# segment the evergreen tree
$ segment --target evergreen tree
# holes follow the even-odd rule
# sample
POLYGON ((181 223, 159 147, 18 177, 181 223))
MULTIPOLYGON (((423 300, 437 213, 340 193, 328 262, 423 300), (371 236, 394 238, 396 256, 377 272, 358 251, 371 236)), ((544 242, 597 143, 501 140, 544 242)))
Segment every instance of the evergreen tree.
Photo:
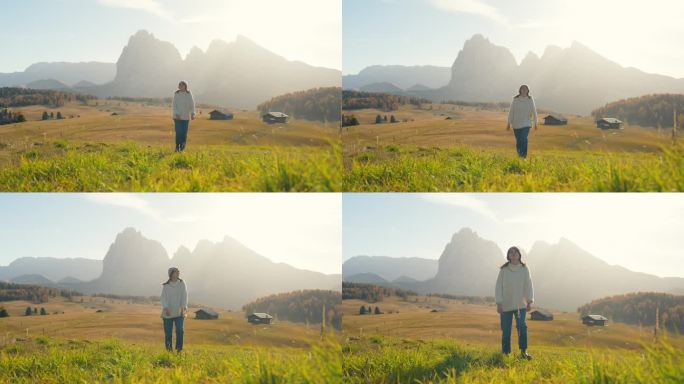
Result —
POLYGON ((7 310, 3 307, 1 308, 0 309, 0 318, 9 317, 9 314, 7 310))
POLYGON ((381 124, 383 121, 381 115, 378 114, 376 117, 375 122, 375 124, 381 124))
POLYGON ((398 122, 394 115, 391 115, 390 122, 391 123, 396 123, 398 122))
POLYGON ((366 307, 362 305, 360 308, 359 313, 361 315, 365 315, 366 313, 366 307))
POLYGON ((47 315, 47 313, 44 307, 41 307, 40 311, 40 315, 47 315))
POLYGON ((27 307, 25 311, 25 316, 29 316, 33 314, 31 307, 27 307))
POLYGON ((63 119, 63 117, 60 111, 58 111, 56 117, 58 119, 63 119))
POLYGON ((374 312, 374 314, 379 315, 377 314, 381 314, 381 312, 378 306, 376 306, 374 312))
POLYGON ((42 120, 48 120, 50 117, 47 111, 44 111, 42 115, 42 120))

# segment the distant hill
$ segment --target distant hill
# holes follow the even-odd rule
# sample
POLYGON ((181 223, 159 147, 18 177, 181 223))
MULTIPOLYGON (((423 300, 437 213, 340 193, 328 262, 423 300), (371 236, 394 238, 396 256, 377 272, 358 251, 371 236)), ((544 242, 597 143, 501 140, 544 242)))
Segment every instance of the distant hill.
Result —
POLYGON ((370 84, 389 83, 400 89, 407 89, 418 84, 431 88, 438 88, 446 85, 449 81, 451 73, 450 68, 446 67, 430 66, 404 66, 396 65, 384 66, 376 65, 365 68, 356 75, 346 75, 342 77, 342 85, 344 89, 353 89, 360 90, 364 87, 370 84))
POLYGON ((376 92, 380 93, 401 94, 404 90, 400 88, 391 83, 387 82, 380 82, 378 83, 374 83, 370 84, 360 87, 359 91, 366 92, 376 92))
POLYGON ((345 275, 343 272, 343 281, 348 282, 364 284, 388 284, 389 281, 374 273, 361 273, 350 275, 345 275))
MULTIPOLYGON (((637 291, 674 292, 684 289, 684 278, 665 278, 629 270, 620 266, 610 265, 566 239, 562 239, 556 244, 537 242, 523 258, 530 268, 535 288, 536 305, 544 307, 569 311, 574 311, 579 306, 592 300, 603 297, 637 291)), ((482 238, 473 230, 465 228, 454 234, 439 258, 437 271, 433 277, 418 281, 400 281, 396 280, 386 283, 377 283, 390 287, 398 287, 415 291, 424 294, 428 293, 474 296, 493 296, 495 283, 499 268, 505 261, 504 252, 493 242, 482 238)), ((382 276, 382 263, 378 263, 378 268, 354 268, 354 274, 375 273, 382 276)), ((394 270, 393 263, 401 263, 401 259, 395 258, 393 262, 386 262, 388 266, 387 271, 394 270)))
POLYGON ((387 287, 375 284, 357 283, 344 281, 342 284, 342 295, 343 300, 348 300, 355 299, 364 300, 370 302, 377 302, 382 301, 386 297, 396 296, 405 299, 409 296, 414 296, 418 294, 412 291, 399 288, 387 287))
POLYGON ((652 326, 656 325, 656 307, 658 310, 659 326, 681 334, 684 330, 684 296, 679 296, 663 293, 639 292, 608 297, 595 300, 578 308, 581 315, 592 314, 600 314, 609 318, 610 320, 634 325, 652 326))
POLYGON ((243 306, 245 316, 257 312, 267 313, 273 316, 278 320, 282 320, 299 323, 314 324, 321 324, 324 315, 326 326, 331 326, 338 330, 342 328, 341 295, 340 291, 318 290, 305 290, 291 292, 275 294, 260 298, 243 306))
POLYGON ((55 285, 54 282, 38 274, 28 274, 26 275, 22 275, 11 279, 11 282, 15 284, 37 285, 39 286, 50 287, 55 285))
POLYGON ((404 89, 419 83, 434 89, 412 89, 409 95, 430 99, 437 102, 451 100, 485 102, 495 102, 510 101, 521 84, 528 84, 539 108, 566 113, 587 115, 596 108, 612 101, 654 93, 684 93, 684 80, 661 75, 646 73, 634 68, 626 68, 603 57, 586 46, 574 41, 568 49, 549 45, 540 57, 530 52, 519 64, 509 49, 494 44, 482 35, 477 34, 464 43, 449 72, 447 81, 437 84, 420 80, 417 76, 404 75, 405 82, 400 83, 396 77, 388 75, 386 67, 369 67, 368 72, 374 75, 362 75, 366 69, 357 75, 343 77, 344 89, 358 89, 364 85, 387 82, 404 89))
POLYGON ((265 102, 258 105, 257 108, 261 113, 272 112, 276 111, 285 113, 295 118, 313 121, 330 122, 340 121, 341 117, 340 104, 341 106, 341 88, 337 87, 327 87, 295 92, 275 97, 265 102))
POLYGON ((0 266, 0 280, 10 280, 23 275, 39 275, 53 282, 59 281, 68 277, 75 278, 82 281, 94 279, 100 275, 102 271, 102 260, 79 258, 24 257, 16 259, 6 266, 0 266))
POLYGON ((30 83, 43 79, 53 79, 68 86, 74 86, 78 83, 84 81, 94 84, 103 84, 113 80, 116 73, 116 65, 113 63, 91 62, 72 63, 60 62, 56 62, 50 63, 43 62, 33 64, 26 68, 23 72, 5 73, 0 73, 0 87, 19 86, 25 86, 30 83))
POLYGON ((345 261, 342 265, 342 273, 345 281, 354 281, 349 279, 355 275, 371 273, 385 280, 390 281, 398 280, 403 277, 402 281, 406 282, 408 278, 416 280, 425 280, 435 276, 438 266, 437 260, 420 258, 415 257, 411 258, 395 258, 383 256, 355 256, 345 261))
POLYGON ((37 80, 26 84, 26 87, 30 89, 47 90, 67 90, 71 88, 68 85, 64 83, 54 79, 43 79, 37 80))
POLYGON ((615 101, 593 111, 592 116, 597 119, 607 117, 612 117, 617 118, 631 125, 637 125, 645 127, 657 127, 670 129, 674 126, 675 110, 677 114, 677 124, 678 128, 684 127, 684 94, 655 94, 615 101))

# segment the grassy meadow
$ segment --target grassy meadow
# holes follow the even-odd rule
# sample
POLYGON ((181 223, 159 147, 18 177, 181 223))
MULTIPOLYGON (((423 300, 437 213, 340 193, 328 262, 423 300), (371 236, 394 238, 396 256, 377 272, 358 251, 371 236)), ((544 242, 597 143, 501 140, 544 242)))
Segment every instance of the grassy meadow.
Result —
POLYGON ((654 341, 652 327, 637 327, 611 322, 607 327, 589 327, 582 325, 577 313, 554 312, 555 320, 548 322, 528 320, 529 350, 534 360, 528 361, 517 357, 517 337, 514 330, 512 340, 512 355, 501 355, 499 319, 494 306, 470 304, 442 298, 418 296, 402 300, 393 296, 375 304, 357 300, 343 300, 345 342, 343 352, 345 382, 354 383, 589 383, 642 383, 681 382, 684 378, 684 336, 661 334, 658 341, 654 341), (379 315, 358 315, 360 305, 379 307, 383 313, 379 315))
POLYGON ((420 109, 406 106, 389 113, 376 110, 365 110, 349 112, 358 118, 362 125, 344 128, 342 137, 344 166, 343 189, 352 191, 684 191, 684 145, 671 143, 671 131, 629 126, 622 130, 598 130, 590 117, 569 116, 570 123, 565 126, 539 126, 539 131, 531 131, 528 160, 519 159, 515 152, 515 140, 512 132, 505 130, 507 113, 502 110, 490 110, 452 105, 433 104, 420 109), (373 124, 377 114, 395 116, 399 122, 395 124, 373 124))
POLYGON ((174 131, 168 108, 139 103, 97 100, 85 105, 74 103, 61 108, 49 109, 37 106, 12 109, 24 114, 29 122, 2 126, 0 140, 0 190, 5 191, 339 191, 341 187, 341 158, 336 127, 296 119, 285 125, 262 124, 257 111, 235 111, 235 119, 230 121, 213 121, 208 119, 209 109, 199 109, 202 113, 191 123, 186 152, 179 154, 174 152, 174 131), (40 116, 44 110, 61 113, 66 119, 41 121, 40 116))
POLYGON ((11 317, 0 319, 0 382, 34 383, 99 382, 145 382, 166 383, 189 382, 300 383, 341 382, 341 364, 340 345, 335 334, 330 332, 321 337, 320 327, 277 321, 269 326, 255 326, 247 323, 242 312, 219 311, 219 320, 195 320, 191 312, 185 322, 184 352, 180 354, 164 350, 162 325, 158 305, 134 304, 119 300, 85 297, 83 304, 78 297, 73 302, 58 300, 39 305, 18 301, 3 303, 11 317), (23 316, 26 306, 44 306, 50 315, 23 316))

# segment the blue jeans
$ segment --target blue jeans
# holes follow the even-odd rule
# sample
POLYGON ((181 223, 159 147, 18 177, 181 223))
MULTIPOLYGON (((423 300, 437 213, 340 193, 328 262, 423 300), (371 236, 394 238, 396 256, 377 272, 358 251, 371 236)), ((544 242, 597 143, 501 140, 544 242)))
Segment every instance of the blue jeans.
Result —
POLYGON ((526 315, 526 311, 523 307, 523 309, 502 312, 500 315, 501 321, 501 328, 503 332, 502 337, 502 353, 511 353, 511 335, 513 319, 514 317, 516 321, 516 326, 518 333, 518 345, 521 351, 526 351, 527 347, 527 334, 526 315))
POLYGON ((163 318, 163 325, 165 337, 165 345, 167 350, 172 351, 172 332, 175 324, 176 336, 176 343, 175 347, 177 351, 181 351, 183 347, 184 323, 184 317, 182 316, 172 318, 163 318))
POLYGON ((516 147, 518 155, 523 158, 527 158, 528 144, 528 138, 529 132, 531 127, 523 127, 525 128, 513 129, 515 135, 516 141, 516 147))
POLYGON ((175 151, 183 151, 185 148, 187 140, 187 136, 189 127, 189 120, 178 120, 174 119, 175 126, 175 130, 176 136, 175 140, 176 142, 176 146, 175 151))

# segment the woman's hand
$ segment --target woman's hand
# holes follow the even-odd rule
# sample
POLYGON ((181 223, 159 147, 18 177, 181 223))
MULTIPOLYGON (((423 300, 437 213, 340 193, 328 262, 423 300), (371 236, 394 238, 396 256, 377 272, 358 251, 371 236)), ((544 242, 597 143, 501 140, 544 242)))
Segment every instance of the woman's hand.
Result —
POLYGON ((194 120, 196 116, 194 112, 191 116, 191 120, 194 120))
POLYGON ((503 311, 502 304, 497 304, 497 313, 501 314, 503 311))
POLYGON ((180 115, 176 114, 175 116, 174 114, 174 119, 176 120, 180 120, 180 115))
POLYGON ((527 302, 526 311, 528 311, 528 313, 531 309, 532 302, 527 302))
POLYGON ((164 309, 164 312, 165 316, 170 316, 170 312, 169 309, 164 309))

